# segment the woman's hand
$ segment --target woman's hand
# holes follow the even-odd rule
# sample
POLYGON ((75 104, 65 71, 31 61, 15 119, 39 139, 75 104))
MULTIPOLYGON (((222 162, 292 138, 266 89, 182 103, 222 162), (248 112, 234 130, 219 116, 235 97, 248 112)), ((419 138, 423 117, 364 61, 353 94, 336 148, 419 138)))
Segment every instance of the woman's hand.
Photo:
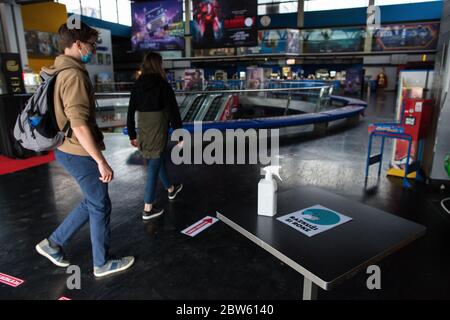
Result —
POLYGON ((132 139, 131 138, 130 143, 132 146, 137 148, 138 147, 137 140, 138 139, 132 139))
POLYGON ((179 142, 178 142, 177 146, 178 148, 182 149, 184 145, 184 140, 183 140, 179 142))

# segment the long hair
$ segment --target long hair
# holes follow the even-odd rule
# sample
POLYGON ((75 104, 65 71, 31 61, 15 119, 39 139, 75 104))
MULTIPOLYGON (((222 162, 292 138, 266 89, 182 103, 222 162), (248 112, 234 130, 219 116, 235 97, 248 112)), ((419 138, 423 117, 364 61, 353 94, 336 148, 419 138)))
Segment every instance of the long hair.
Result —
POLYGON ((161 76, 162 78, 167 80, 167 76, 165 71, 164 70, 163 65, 163 61, 162 57, 159 53, 150 51, 150 52, 146 53, 143 60, 141 67, 141 75, 152 74, 157 74, 161 76))

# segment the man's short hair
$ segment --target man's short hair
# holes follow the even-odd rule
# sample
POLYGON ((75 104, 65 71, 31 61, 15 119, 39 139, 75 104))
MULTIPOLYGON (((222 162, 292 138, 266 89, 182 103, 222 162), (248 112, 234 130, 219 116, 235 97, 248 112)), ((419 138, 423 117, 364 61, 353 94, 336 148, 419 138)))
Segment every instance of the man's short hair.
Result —
POLYGON ((61 52, 64 52, 64 49, 72 47, 73 43, 78 40, 82 42, 88 42, 98 38, 99 32, 95 29, 82 22, 80 24, 80 28, 69 29, 66 23, 62 24, 58 30, 59 38, 59 48, 61 52))

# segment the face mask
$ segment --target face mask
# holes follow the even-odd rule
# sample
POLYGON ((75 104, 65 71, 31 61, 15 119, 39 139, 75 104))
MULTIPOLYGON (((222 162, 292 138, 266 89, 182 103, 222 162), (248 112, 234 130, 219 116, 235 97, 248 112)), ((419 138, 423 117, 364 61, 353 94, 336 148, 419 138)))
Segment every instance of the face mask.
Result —
POLYGON ((82 62, 87 64, 87 63, 91 62, 93 54, 89 51, 86 49, 87 52, 86 55, 83 55, 80 49, 79 51, 81 56, 81 60, 82 62))

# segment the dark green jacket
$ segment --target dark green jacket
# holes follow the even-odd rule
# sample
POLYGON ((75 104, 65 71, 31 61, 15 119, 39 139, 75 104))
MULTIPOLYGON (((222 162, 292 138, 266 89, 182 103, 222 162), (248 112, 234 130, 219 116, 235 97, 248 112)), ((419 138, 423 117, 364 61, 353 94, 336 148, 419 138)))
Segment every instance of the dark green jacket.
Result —
POLYGON ((176 99, 175 94, 169 83, 159 75, 153 74, 148 74, 140 77, 132 87, 127 120, 128 135, 131 139, 138 139, 138 147, 145 159, 159 158, 164 151, 167 144, 169 127, 177 129, 182 127, 182 123, 178 105, 176 99), (136 130, 135 121, 135 117, 136 111, 138 120, 138 130, 136 130))

